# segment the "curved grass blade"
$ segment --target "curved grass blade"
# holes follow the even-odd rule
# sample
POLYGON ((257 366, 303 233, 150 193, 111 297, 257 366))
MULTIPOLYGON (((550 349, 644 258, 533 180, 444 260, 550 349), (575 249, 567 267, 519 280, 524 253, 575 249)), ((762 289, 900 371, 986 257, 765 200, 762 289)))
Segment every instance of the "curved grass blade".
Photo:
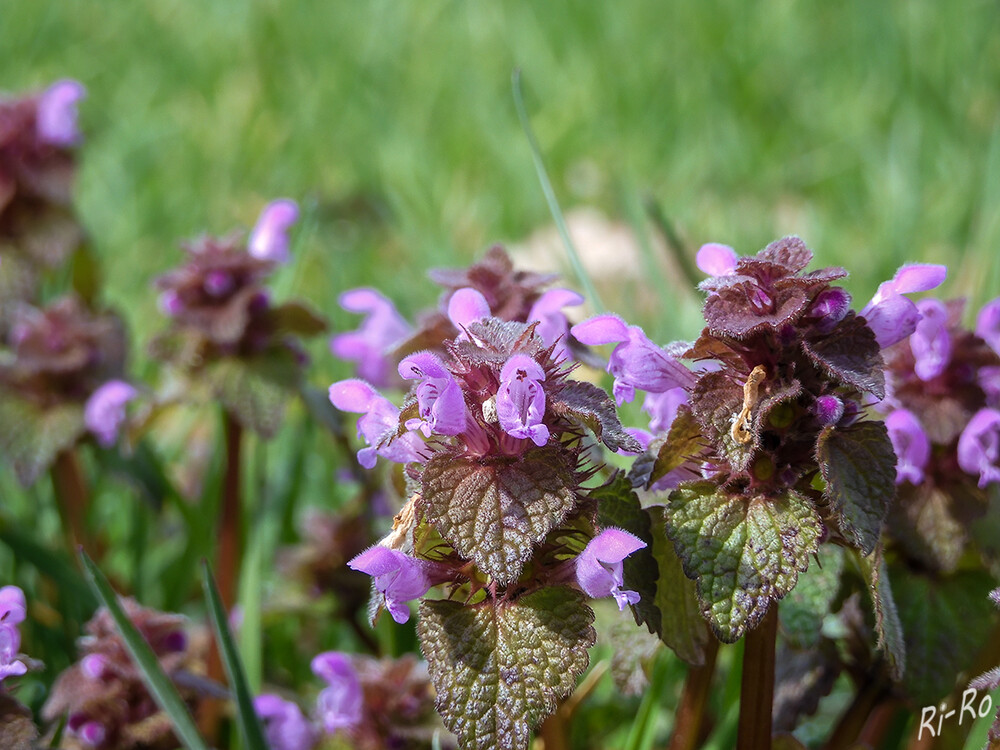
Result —
POLYGON ((191 715, 170 679, 163 670, 151 648, 123 610, 116 595, 107 579, 86 553, 81 550, 79 554, 93 591, 104 606, 108 609, 120 632, 131 657, 139 669, 144 683, 159 707, 168 715, 178 738, 187 750, 209 750, 199 734, 191 715))
POLYGON ((231 690, 235 697, 237 712, 237 720, 246 750, 269 750, 260 722, 253 707, 253 699, 242 663, 228 625, 226 612, 208 562, 203 562, 203 584, 210 617, 231 690))
POLYGON ((534 164, 541 187, 570 261, 588 300, 597 314, 603 313, 605 309, 587 271, 583 265, 572 241, 561 210, 542 158, 540 148, 533 131, 524 105, 520 82, 521 76, 520 69, 515 69, 512 74, 512 83, 514 103, 521 125, 529 144, 534 164))

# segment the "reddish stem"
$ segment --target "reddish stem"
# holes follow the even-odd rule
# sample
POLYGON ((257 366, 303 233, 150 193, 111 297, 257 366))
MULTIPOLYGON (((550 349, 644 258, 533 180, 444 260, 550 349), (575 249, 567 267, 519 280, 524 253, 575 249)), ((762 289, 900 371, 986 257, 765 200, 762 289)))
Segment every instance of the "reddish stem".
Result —
POLYGON ((775 676, 775 649, 778 621, 778 608, 773 604, 758 627, 746 634, 745 638, 741 686, 741 697, 737 744, 737 750, 765 750, 772 745, 772 717, 775 676))
POLYGON ((222 505, 219 519, 217 557, 215 568, 221 598, 226 610, 230 611, 236 602, 238 575, 241 557, 241 525, 242 518, 241 467, 242 428, 232 415, 227 412, 224 419, 226 454, 226 464, 223 489, 222 505))
POLYGON ((693 750, 698 746, 704 726, 704 716, 714 672, 719 643, 711 633, 704 654, 704 664, 690 667, 685 682, 680 702, 676 712, 676 722, 674 732, 669 745, 669 750, 693 750))
POLYGON ((52 481, 63 524, 63 531, 71 557, 75 557, 77 547, 81 545, 89 555, 93 556, 95 552, 92 548, 86 526, 86 516, 89 503, 89 493, 78 456, 73 448, 59 452, 51 468, 52 481))

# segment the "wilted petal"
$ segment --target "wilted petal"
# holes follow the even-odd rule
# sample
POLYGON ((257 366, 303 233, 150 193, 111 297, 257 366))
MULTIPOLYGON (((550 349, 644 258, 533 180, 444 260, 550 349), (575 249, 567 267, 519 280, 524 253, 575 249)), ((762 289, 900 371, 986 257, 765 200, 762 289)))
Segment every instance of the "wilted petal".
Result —
POLYGON ((264 694, 254 698, 254 709, 264 726, 266 737, 272 750, 310 750, 316 743, 316 731, 297 705, 274 694, 264 694))
POLYGON ((907 482, 918 484, 923 481, 925 468, 930 455, 930 442, 917 417, 911 411, 900 409, 892 412, 884 421, 897 458, 897 471, 896 484, 907 482))
POLYGON ((985 488, 987 484, 1000 480, 1000 468, 997 463, 1000 459, 1000 411, 988 408, 979 411, 970 421, 960 436, 958 444, 958 462, 962 469, 968 473, 979 476, 979 488, 985 488))
POLYGON ((313 660, 311 666, 313 672, 327 683, 328 687, 321 692, 317 699, 317 713, 327 732, 350 728, 359 723, 362 717, 363 701, 363 693, 358 675, 349 656, 339 652, 328 652, 317 655, 313 660))
POLYGON ((635 591, 622 590, 623 580, 623 561, 628 555, 647 546, 644 542, 628 532, 615 528, 607 528, 594 537, 576 560, 576 576, 579 586, 589 596, 595 599, 613 595, 622 611, 626 604, 636 604, 639 600, 639 596, 635 591))
POLYGON ((90 396, 85 405, 84 416, 86 426, 94 435, 101 446, 107 448, 113 445, 117 440, 120 427, 126 419, 126 404, 137 396, 136 388, 123 381, 113 380, 102 385, 90 396))
POLYGON ((471 323, 480 321, 484 318, 490 317, 491 313, 489 305, 485 297, 478 290, 471 288, 462 288, 455 291, 451 296, 448 302, 447 316, 453 325, 460 330, 468 327, 471 323))
POLYGON ((546 405, 545 393, 541 384, 545 379, 545 373, 539 364, 528 355, 519 354, 512 356, 505 364, 500 373, 501 383, 496 395, 497 414, 501 425, 505 432, 515 438, 530 439, 538 446, 546 445, 549 437, 549 430, 542 422, 546 405))
POLYGON ((297 219, 299 211, 295 201, 288 199, 279 199, 268 204, 263 210, 249 238, 248 251, 253 257, 285 264, 289 259, 289 241, 288 232, 297 219))
POLYGON ((348 567, 372 576, 376 589, 384 595, 386 607, 395 621, 401 624, 409 619, 409 609, 404 606, 405 602, 422 597, 429 590, 431 583, 426 573, 424 565, 418 560, 399 551, 376 545, 363 552, 348 562, 348 567))
POLYGON ((77 109, 78 102, 86 96, 86 89, 82 84, 74 80, 62 80, 49 87, 39 98, 36 123, 36 131, 40 140, 58 147, 67 147, 75 145, 81 138, 77 123, 78 116, 77 109))
POLYGON ((952 343, 948 328, 948 312, 946 306, 939 300, 928 299, 918 302, 917 307, 921 315, 914 332, 908 340, 915 359, 914 371, 919 378, 925 381, 934 379, 946 369, 951 359, 952 343))
POLYGON ((726 276, 734 273, 739 256, 731 246, 715 243, 708 243, 701 246, 696 255, 696 265, 704 273, 711 276, 726 276))

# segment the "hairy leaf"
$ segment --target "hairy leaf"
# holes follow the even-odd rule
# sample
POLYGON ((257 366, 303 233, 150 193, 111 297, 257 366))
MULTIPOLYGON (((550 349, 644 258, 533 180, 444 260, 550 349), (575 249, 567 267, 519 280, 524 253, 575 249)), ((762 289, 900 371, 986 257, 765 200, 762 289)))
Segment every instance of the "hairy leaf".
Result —
POLYGON ((698 381, 690 397, 691 410, 694 416, 706 433, 707 442, 724 450, 725 456, 736 471, 746 470, 756 448, 759 434, 753 412, 748 426, 753 439, 745 444, 737 442, 732 436, 732 428, 743 407, 744 398, 743 385, 737 383, 723 371, 705 373, 698 381))
POLYGON ((756 258, 762 260, 781 265, 793 272, 802 271, 811 261, 814 256, 800 237, 792 235, 773 241, 757 254, 756 258))
POLYGON ((807 569, 810 555, 816 552, 821 524, 817 513, 809 502, 794 492, 775 497, 730 495, 711 482, 703 481, 682 486, 670 494, 666 510, 666 529, 683 564, 685 574, 696 581, 703 614, 720 640, 729 643, 738 640, 746 630, 756 626, 774 602, 785 596, 795 586, 799 573, 807 569))
POLYGON ((878 640, 876 647, 882 651, 888 665, 890 676, 897 681, 901 680, 906 669, 907 655, 903 630, 880 546, 871 554, 864 557, 858 554, 858 560, 873 606, 875 618, 875 629, 878 640))
POLYGON ((551 400, 550 407, 555 413, 573 418, 582 422, 612 451, 622 450, 633 453, 638 453, 643 449, 635 438, 624 431, 613 403, 606 392, 593 384, 581 381, 569 381, 558 392, 557 397, 551 400))
POLYGON ((716 335, 744 339, 761 330, 768 328, 775 329, 794 322, 805 310, 811 300, 807 290, 807 284, 795 285, 790 284, 765 290, 768 294, 773 295, 773 304, 758 311, 754 302, 762 287, 754 281, 746 281, 719 290, 708 297, 704 307, 704 315, 709 331, 716 335))
POLYGON ((826 494, 841 530, 848 541, 867 555, 875 548, 890 504, 895 497, 896 457, 885 426, 879 422, 861 422, 847 429, 825 428, 817 443, 817 461, 827 485, 826 494))
POLYGON ((875 335, 864 320, 850 311, 832 333, 811 341, 804 341, 802 345, 807 356, 822 370, 831 377, 845 384, 873 394, 880 399, 885 398, 885 385, 884 368, 880 348, 875 339, 875 335))
POLYGON ((937 579, 900 568, 893 567, 892 574, 895 596, 905 637, 907 660, 902 685, 918 705, 931 705, 954 689, 956 675, 972 668, 976 655, 987 641, 995 621, 995 612, 986 594, 995 584, 990 575, 982 571, 961 571, 951 576, 937 579))
POLYGON ((654 603, 655 609, 659 614, 659 627, 656 632, 664 643, 668 646, 684 661, 693 665, 702 665, 705 660, 705 649, 711 636, 701 612, 695 582, 686 576, 673 544, 666 536, 663 506, 655 506, 647 509, 653 528, 652 552, 658 573, 654 603))
POLYGON ((685 461, 701 452, 706 444, 703 430, 688 407, 683 406, 678 409, 677 415, 671 425, 665 442, 660 446, 650 474, 646 482, 646 487, 649 487, 675 469, 681 466, 685 461))
POLYGON ((968 538, 968 528, 953 513, 954 498, 961 493, 967 495, 977 495, 984 509, 986 505, 985 495, 970 482, 968 488, 955 483, 946 490, 926 480, 918 486, 907 483, 899 486, 897 500, 891 505, 887 525, 894 541, 898 543, 908 557, 931 569, 947 574, 954 572, 957 568, 968 538))
POLYGON ((85 431, 82 403, 63 403, 46 408, 8 393, 0 393, 0 452, 12 466, 22 486, 30 486, 50 466, 60 452, 73 446, 85 431))
POLYGON ((0 746, 8 750, 32 750, 38 737, 38 732, 32 720, 32 715, 31 711, 3 691, 0 695, 0 746))
POLYGON ((801 575, 795 589, 782 601, 779 609, 782 631, 790 643, 797 648, 813 648, 819 643, 822 624, 839 589, 844 560, 842 548, 831 545, 824 545, 817 554, 818 562, 801 575))
POLYGON ((277 432, 282 420, 286 401, 296 390, 299 380, 299 369, 292 353, 282 348, 250 359, 227 357, 209 365, 205 375, 225 409, 231 413, 244 428, 252 429, 265 438, 273 437, 277 432))
POLYGON ((425 601, 420 605, 419 637, 437 695, 436 704, 448 728, 457 735, 463 748, 481 750, 528 750, 531 730, 556 708, 560 699, 571 693, 589 661, 587 649, 594 644, 593 614, 581 593, 564 587, 553 587, 534 592, 512 603, 485 602, 471 607, 454 601, 425 601))
POLYGON ((317 335, 326 332, 328 328, 327 321, 305 304, 297 302, 287 302, 269 311, 269 317, 271 323, 277 331, 291 333, 307 337, 317 335))
POLYGON ((460 555, 473 560, 483 570, 503 585, 516 581, 534 546, 564 519, 577 502, 577 478, 561 446, 545 446, 527 452, 519 458, 478 459, 440 455, 431 459, 424 468, 422 476, 422 491, 425 516, 460 555))

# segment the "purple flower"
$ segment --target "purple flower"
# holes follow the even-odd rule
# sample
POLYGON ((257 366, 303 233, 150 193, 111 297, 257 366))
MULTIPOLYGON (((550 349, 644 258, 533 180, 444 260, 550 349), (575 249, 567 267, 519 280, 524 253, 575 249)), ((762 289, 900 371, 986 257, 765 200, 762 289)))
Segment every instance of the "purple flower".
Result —
POLYGON ((541 384, 545 379, 545 373, 539 364, 529 356, 522 354, 516 354, 505 363, 500 374, 501 383, 496 395, 496 406, 500 424, 506 433, 516 438, 530 439, 538 446, 546 445, 549 437, 549 430, 542 422, 546 405, 545 393, 541 384))
POLYGON ((367 446, 358 451, 357 457, 360 464, 367 469, 374 468, 378 454, 396 463, 406 463, 420 460, 420 451, 424 442, 412 432, 394 438, 397 430, 400 411, 396 406, 376 392, 372 386, 362 380, 350 379, 332 384, 329 389, 329 397, 334 406, 343 411, 362 414, 357 426, 358 436, 366 440, 367 446))
POLYGON ((85 405, 84 418, 86 426, 95 436, 99 444, 105 448, 111 447, 117 440, 119 431, 126 418, 126 404, 137 396, 137 392, 134 387, 121 380, 112 380, 103 384, 90 396, 85 405))
POLYGON ((19 587, 11 585, 0 588, 0 623, 12 625, 17 625, 25 620, 27 611, 25 595, 19 587))
POLYGON ((701 246, 696 255, 696 265, 702 272, 715 277, 732 275, 735 271, 739 256, 732 247, 716 243, 708 243, 701 246))
POLYGON ((223 297, 235 288, 235 282, 231 274, 222 270, 215 270, 208 273, 205 278, 203 285, 206 293, 213 297, 223 297))
POLYGON ((97 653, 92 653, 85 656, 80 662, 80 670, 83 675, 89 679, 96 681, 102 679, 107 672, 107 659, 104 655, 97 653))
POLYGON ((889 414, 885 422, 897 459, 897 472, 896 483, 909 482, 916 485, 923 481, 925 468, 930 456, 930 442, 917 417, 910 410, 898 409, 889 414))
POLYGON ((1000 468, 997 463, 1000 458, 1000 411, 988 408, 984 408, 977 412, 963 431, 958 441, 958 461, 961 468, 969 474, 979 475, 978 487, 984 488, 991 482, 1000 480, 1000 468))
POLYGON ((977 317, 975 332, 982 339, 998 354, 1000 354, 1000 297, 984 305, 977 317))
POLYGON ((808 316, 817 320, 821 329, 825 331, 831 331, 846 315, 850 308, 852 299, 850 294, 845 290, 839 287, 830 287, 819 293, 814 300, 809 309, 808 316))
POLYGON ((371 547, 348 562, 350 568, 367 574, 373 577, 376 589, 384 595, 386 607, 395 621, 400 624, 405 623, 409 618, 410 612, 405 602, 422 597, 432 585, 422 562, 399 551, 376 545, 371 547))
POLYGON ((175 290, 167 290, 160 294, 158 301, 159 308, 163 314, 169 317, 175 317, 181 313, 184 308, 184 304, 179 295, 175 290))
POLYGON ((663 433, 667 432, 675 419, 680 406, 688 403, 688 394, 686 389, 678 386, 659 393, 648 393, 645 397, 642 408, 650 417, 649 430, 653 433, 663 433))
POLYGON ((84 744, 93 747, 100 747, 105 741, 107 733, 105 727, 100 723, 93 720, 85 721, 73 730, 73 734, 84 744))
POLYGON ((37 136, 44 142, 57 147, 71 147, 80 141, 80 134, 77 124, 77 103, 86 96, 86 89, 81 83, 68 79, 56 82, 41 95, 38 102, 36 125, 37 136))
POLYGON ((304 716, 301 710, 297 705, 274 694, 263 694, 254 699, 254 709, 264 725, 266 737, 272 750, 308 750, 314 746, 317 740, 315 729, 304 716))
POLYGON ((248 243, 249 254, 258 259, 284 263, 289 260, 289 243, 288 232, 297 219, 299 213, 297 204, 289 199, 280 199, 271 202, 264 208, 250 236, 248 243))
POLYGON ((881 284, 871 300, 860 313, 873 331, 880 347, 885 348, 904 339, 913 333, 920 318, 920 313, 916 305, 910 300, 901 295, 906 294, 927 291, 940 285, 946 279, 947 269, 944 265, 928 264, 911 264, 902 266, 891 280, 881 284))
POLYGON ((649 340, 638 326, 629 326, 616 315, 599 315, 572 327, 572 334, 586 345, 618 344, 610 356, 607 370, 615 377, 613 392, 618 405, 633 399, 637 389, 658 393, 679 387, 688 386, 694 381, 691 372, 679 362, 649 340))
POLYGON ((408 420, 405 425, 409 429, 418 429, 428 438, 433 432, 442 435, 460 435, 466 428, 466 407, 462 391, 458 383, 437 355, 430 352, 419 352, 403 359, 398 366, 399 375, 404 379, 419 380, 416 390, 419 418, 408 420))
POLYGON ((571 356, 566 340, 569 332, 568 320, 562 311, 563 307, 581 305, 585 298, 571 290, 559 288, 546 291, 533 304, 527 316, 527 322, 539 321, 536 331, 547 346, 555 345, 553 356, 556 361, 567 359, 571 356))
POLYGON ((623 560, 632 553, 647 546, 643 541, 628 532, 615 528, 607 528, 592 539, 576 560, 576 576, 579 586, 589 596, 595 599, 613 595, 622 611, 627 604, 636 604, 640 598, 637 592, 622 589, 623 581, 623 560))
MULTIPOLYGON (((462 331, 472 323, 491 316, 489 304, 486 299, 478 290, 466 287, 456 290, 448 300, 447 317, 456 328, 462 331)), ((464 338, 464 331, 458 338, 464 338)))
POLYGON ((990 598, 996 606, 1000 607, 1000 588, 998 588, 989 593, 990 598))
POLYGON ((908 341, 915 359, 914 372, 921 380, 928 381, 940 375, 947 367, 951 359, 952 344, 948 329, 948 312, 946 307, 941 301, 933 299, 925 299, 916 304, 921 317, 908 341))
POLYGON ((340 359, 356 362, 358 375, 379 387, 389 386, 392 366, 385 353, 410 334, 411 328, 398 312, 392 302, 376 290, 363 288, 345 291, 340 297, 339 302, 342 308, 350 312, 367 315, 358 330, 334 336, 329 343, 332 353, 340 359))
POLYGON ((845 409, 844 403, 839 397, 832 395, 824 395, 817 398, 814 405, 814 412, 820 424, 824 426, 829 426, 837 424, 843 416, 845 409))
POLYGON ((16 659, 20 648, 20 635, 17 625, 25 620, 26 614, 26 603, 23 591, 17 586, 5 586, 0 591, 0 684, 6 677, 24 675, 27 670, 26 664, 16 659))
POLYGON ((328 687, 321 691, 317 699, 317 713, 327 733, 356 726, 361 720, 363 707, 363 693, 358 675, 348 655, 340 652, 325 652, 316 656, 311 663, 312 672, 328 683, 328 687))

